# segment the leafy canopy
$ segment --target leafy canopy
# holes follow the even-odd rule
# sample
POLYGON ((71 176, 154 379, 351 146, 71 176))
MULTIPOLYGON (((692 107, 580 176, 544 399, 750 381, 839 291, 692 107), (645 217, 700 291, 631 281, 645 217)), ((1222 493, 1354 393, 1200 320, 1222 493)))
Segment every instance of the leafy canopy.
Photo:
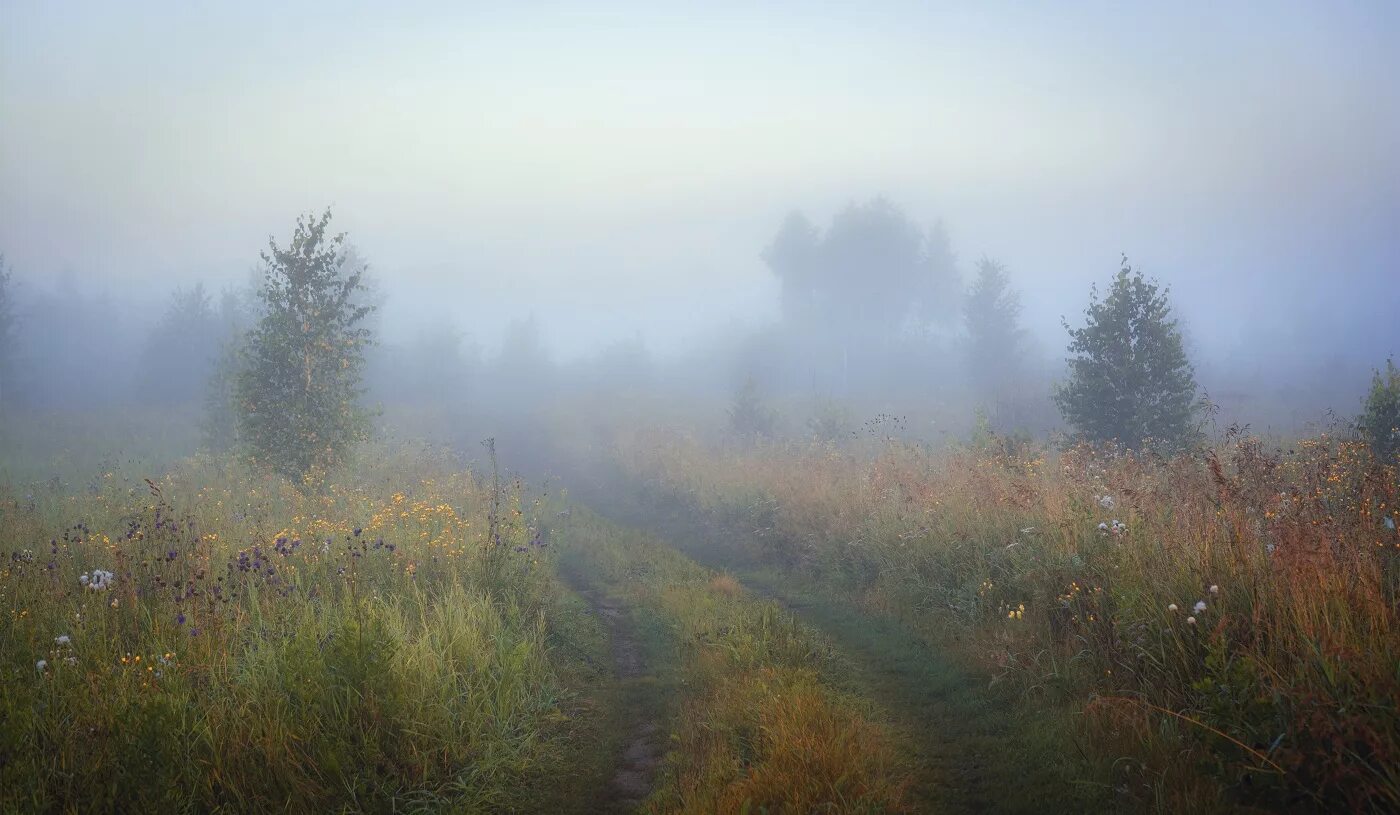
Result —
POLYGON ((1377 460, 1387 464, 1396 464, 1400 451, 1400 370, 1395 365, 1393 360, 1387 359, 1385 372, 1378 371, 1374 373, 1371 388, 1364 402, 1363 411, 1358 423, 1363 436, 1370 446, 1377 460))
POLYGON ((349 263, 343 234, 328 235, 331 212, 300 217, 290 242, 285 249, 269 238, 269 250, 263 253, 264 274, 259 294, 262 316, 249 334, 235 388, 239 410, 239 435, 254 460, 289 477, 310 481, 322 475, 342 460, 350 449, 367 435, 368 417, 358 405, 365 347, 371 342, 371 332, 363 323, 374 308, 357 298, 365 290, 363 265, 349 263))
POLYGON ((1106 298, 1101 300, 1094 288, 1083 328, 1065 326, 1070 335, 1069 381, 1057 389, 1054 398, 1067 422, 1084 438, 1094 441, 1114 441, 1129 447, 1152 446, 1170 450, 1181 449, 1194 441, 1197 385, 1166 292, 1129 266, 1126 256, 1106 298))

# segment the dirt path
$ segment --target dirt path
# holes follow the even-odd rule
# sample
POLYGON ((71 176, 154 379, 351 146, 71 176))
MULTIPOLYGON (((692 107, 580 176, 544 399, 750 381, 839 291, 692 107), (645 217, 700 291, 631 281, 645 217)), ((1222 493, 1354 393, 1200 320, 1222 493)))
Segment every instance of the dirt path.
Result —
POLYGON ((648 703, 643 685, 649 677, 641 648, 626 609, 600 592, 576 572, 564 571, 563 577, 573 590, 586 601, 608 631, 614 673, 619 683, 616 725, 621 735, 621 747, 608 788, 595 803, 596 811, 631 812, 637 809, 650 794, 656 774, 664 755, 664 733, 653 705, 648 703))

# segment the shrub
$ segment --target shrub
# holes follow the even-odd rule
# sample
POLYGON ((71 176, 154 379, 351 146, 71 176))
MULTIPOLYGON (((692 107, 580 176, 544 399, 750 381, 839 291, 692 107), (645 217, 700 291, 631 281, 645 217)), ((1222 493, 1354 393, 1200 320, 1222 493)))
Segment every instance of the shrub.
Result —
POLYGON ((1395 464, 1400 451, 1400 371, 1391 360, 1387 360, 1385 372, 1375 371, 1371 388, 1363 404, 1363 411, 1358 422, 1363 437, 1370 446, 1377 460, 1389 464, 1395 464))

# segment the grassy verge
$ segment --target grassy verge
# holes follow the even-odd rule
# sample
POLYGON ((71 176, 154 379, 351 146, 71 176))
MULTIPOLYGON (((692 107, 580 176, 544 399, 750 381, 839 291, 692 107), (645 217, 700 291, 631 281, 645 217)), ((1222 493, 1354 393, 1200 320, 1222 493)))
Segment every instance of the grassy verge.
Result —
POLYGON ((866 457, 818 445, 716 450, 672 433, 623 440, 617 457, 630 484, 645 484, 647 512, 666 506, 707 524, 706 541, 719 554, 804 574, 824 592, 847 598, 868 612, 897 620, 932 648, 953 648, 979 672, 1050 704, 1070 704, 1083 712, 1080 736, 1120 769, 1113 783, 1146 808, 1177 812, 1255 806, 1310 810, 1387 811, 1400 803, 1400 778, 1392 770, 1400 753, 1400 654, 1393 634, 1400 583, 1400 541, 1395 530, 1395 471, 1369 463, 1358 446, 1321 439, 1299 444, 1292 454, 1265 451, 1257 439, 1237 439, 1227 448, 1200 458, 1158 461, 1075 450, 1069 452, 972 450, 936 453, 896 446, 866 457))
POLYGON ((552 555, 532 506, 516 487, 505 491, 497 519, 492 489, 430 450, 372 450, 363 466, 312 494, 219 460, 187 459, 153 483, 115 467, 79 491, 52 484, 0 489, 0 809, 31 811, 529 811, 574 798, 603 771, 588 764, 599 718, 579 693, 594 683, 587 650, 600 640, 572 621, 571 599, 555 582, 552 555), (582 645, 559 647, 560 636, 582 645))
POLYGON ((712 572, 642 534, 577 511, 563 554, 566 564, 620 599, 631 611, 655 679, 652 704, 672 722, 672 745, 661 784, 648 803, 648 811, 674 813, 747 812, 901 812, 915 807, 910 763, 898 740, 867 703, 842 690, 842 666, 829 645, 777 605, 752 598, 732 577, 712 572))

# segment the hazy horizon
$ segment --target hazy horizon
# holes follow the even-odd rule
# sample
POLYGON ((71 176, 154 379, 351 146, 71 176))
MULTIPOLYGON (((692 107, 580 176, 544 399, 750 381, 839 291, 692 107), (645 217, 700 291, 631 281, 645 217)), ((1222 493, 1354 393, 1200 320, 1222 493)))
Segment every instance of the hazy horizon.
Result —
POLYGON ((1375 364, 1400 348, 1395 280, 1400 259, 1399 57, 1389 52, 1400 14, 1389 4, 1204 6, 1153 12, 1087 3, 1067 13, 997 4, 966 8, 888 2, 873 8, 712 5, 701 11, 630 3, 582 14, 563 4, 531 11, 416 3, 391 11, 303 3, 292 12, 257 3, 223 10, 6 2, 0 53, 0 249, 21 278, 44 285, 66 272, 99 290, 157 292, 202 281, 214 287, 246 279, 269 235, 285 240, 298 214, 330 205, 386 292, 385 335, 406 338, 427 318, 452 321, 489 348, 510 321, 534 314, 548 348, 567 361, 639 333, 653 351, 674 355, 737 326, 757 327, 777 318, 777 284, 758 256, 790 209, 823 226, 843 204, 885 194, 922 224, 945 223, 965 282, 983 254, 1005 262, 1025 304, 1025 324, 1054 359, 1064 347, 1060 317, 1078 318, 1092 284, 1109 280, 1121 253, 1172 288, 1177 309, 1206 364, 1257 354, 1375 364))

